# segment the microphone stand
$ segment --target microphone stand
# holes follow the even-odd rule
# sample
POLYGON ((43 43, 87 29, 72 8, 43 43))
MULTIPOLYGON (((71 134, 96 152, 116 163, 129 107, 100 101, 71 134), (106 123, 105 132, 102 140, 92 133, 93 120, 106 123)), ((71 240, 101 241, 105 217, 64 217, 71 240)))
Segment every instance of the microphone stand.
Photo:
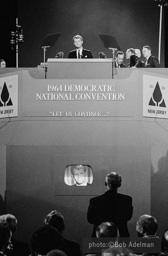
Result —
POLYGON ((115 66, 114 65, 115 61, 114 63, 115 51, 118 49, 116 48, 109 48, 109 50, 112 50, 112 80, 114 77, 114 68, 115 66))
POLYGON ((46 60, 46 52, 47 48, 51 47, 49 46, 43 46, 42 48, 44 52, 43 53, 43 60, 45 72, 45 80, 46 78, 47 71, 46 60))

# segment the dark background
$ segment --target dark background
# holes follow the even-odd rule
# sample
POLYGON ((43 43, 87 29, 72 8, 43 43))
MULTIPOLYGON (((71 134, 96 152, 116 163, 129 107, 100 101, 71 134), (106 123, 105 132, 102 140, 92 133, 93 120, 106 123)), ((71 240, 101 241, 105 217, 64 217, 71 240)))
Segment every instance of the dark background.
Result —
MULTIPOLYGON (((105 49, 99 37, 99 34, 112 35, 115 37, 121 49, 125 52, 127 48, 132 47, 142 49, 143 45, 149 44, 153 50, 153 55, 158 56, 159 15, 159 8, 154 0, 48 0, 3 0, 1 11, 1 25, 0 32, 1 36, 0 45, 0 57, 5 59, 8 67, 15 67, 15 50, 11 51, 10 40, 10 34, 11 30, 15 30, 16 16, 19 20, 19 25, 22 26, 24 33, 24 43, 19 45, 19 67, 35 67, 43 61, 43 51, 41 45, 47 34, 56 33, 62 33, 54 47, 47 49, 46 58, 54 58, 58 51, 63 51, 66 59, 70 50, 74 49, 72 37, 77 34, 83 35, 84 41, 84 47, 92 51, 94 58, 98 58, 98 53, 104 50, 109 58, 113 55, 108 49, 105 49)), ((162 67, 168 66, 168 55, 167 51, 168 39, 168 20, 167 16, 168 10, 164 7, 164 12, 162 32, 162 40, 161 63, 162 67)))

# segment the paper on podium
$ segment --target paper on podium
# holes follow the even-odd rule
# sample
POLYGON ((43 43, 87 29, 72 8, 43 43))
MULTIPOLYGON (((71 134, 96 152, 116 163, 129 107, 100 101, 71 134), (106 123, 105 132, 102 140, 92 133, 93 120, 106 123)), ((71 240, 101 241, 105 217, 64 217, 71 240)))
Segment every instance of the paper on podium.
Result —
POLYGON ((105 35, 99 34, 99 36, 104 46, 104 47, 109 49, 110 48, 114 48, 118 50, 121 50, 120 46, 119 46, 117 41, 116 40, 114 36, 105 35))
POLYGON ((41 45, 41 47, 53 47, 58 40, 59 36, 60 38, 61 33, 56 33, 58 34, 48 34, 45 38, 41 45))

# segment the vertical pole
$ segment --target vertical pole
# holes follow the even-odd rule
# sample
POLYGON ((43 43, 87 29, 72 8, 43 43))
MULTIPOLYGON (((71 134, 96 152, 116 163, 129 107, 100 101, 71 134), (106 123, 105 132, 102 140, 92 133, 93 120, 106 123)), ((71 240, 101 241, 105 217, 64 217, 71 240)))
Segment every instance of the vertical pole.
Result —
POLYGON ((160 64, 161 54, 161 43, 162 29, 162 17, 163 5, 160 5, 160 16, 159 31, 159 39, 158 54, 158 58, 160 64))
POLYGON ((18 18, 16 18, 16 68, 18 68, 18 18))

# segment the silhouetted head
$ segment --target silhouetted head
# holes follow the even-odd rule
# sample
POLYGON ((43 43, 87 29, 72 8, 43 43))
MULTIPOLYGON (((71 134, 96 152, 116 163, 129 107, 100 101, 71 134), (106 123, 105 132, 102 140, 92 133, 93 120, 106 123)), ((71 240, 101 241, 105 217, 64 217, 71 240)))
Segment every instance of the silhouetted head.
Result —
POLYGON ((1 215, 0 218, 0 225, 2 226, 6 226, 12 231, 12 235, 13 234, 16 232, 18 224, 18 222, 15 216, 11 214, 3 214, 5 215, 1 215))
POLYGON ((158 223, 155 217, 152 216, 147 214, 143 214, 145 215, 141 215, 138 220, 136 224, 136 230, 139 237, 148 236, 155 236, 158 228, 158 223))
POLYGON ((65 228, 65 224, 63 215, 59 212, 56 210, 52 210, 44 219, 44 223, 45 225, 49 225, 53 227, 58 230, 58 231, 62 233, 65 228))
POLYGON ((162 237, 161 246, 161 250, 164 254, 164 252, 168 252, 168 228, 166 229, 165 230, 162 237))
POLYGON ((108 174, 105 179, 105 184, 108 188, 110 190, 117 190, 121 185, 121 183, 122 179, 120 175, 115 172, 112 172, 108 174))
POLYGON ((96 237, 110 237, 117 238, 118 236, 118 231, 117 227, 114 223, 110 222, 105 222, 101 223, 97 228, 96 231, 96 237))
POLYGON ((53 250, 49 252, 49 254, 48 252, 46 256, 66 256, 68 255, 63 252, 64 251, 57 250, 53 250))

